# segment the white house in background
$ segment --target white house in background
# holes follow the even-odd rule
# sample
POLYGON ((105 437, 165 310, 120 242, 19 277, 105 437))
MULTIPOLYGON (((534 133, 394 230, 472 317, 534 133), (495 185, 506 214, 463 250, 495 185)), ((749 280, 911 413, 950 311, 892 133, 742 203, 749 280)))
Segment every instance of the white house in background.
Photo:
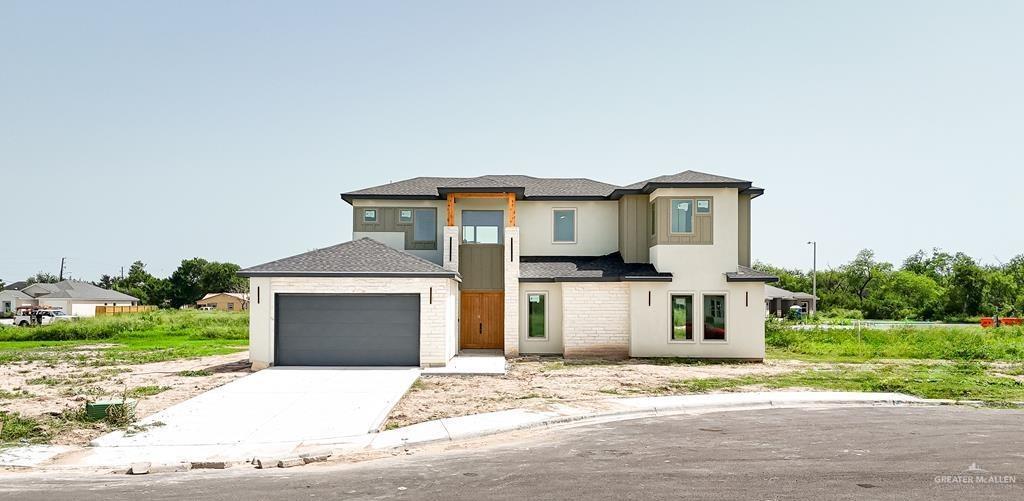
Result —
POLYGON ((18 306, 32 305, 35 303, 32 297, 18 290, 11 289, 0 291, 0 314, 11 314, 18 306))
POLYGON ((751 201, 764 192, 748 181, 687 170, 622 187, 582 178, 538 178, 520 175, 491 175, 472 178, 419 177, 343 194, 341 198, 353 206, 353 241, 245 269, 238 274, 250 278, 250 357, 255 368, 271 365, 358 365, 427 366, 444 365, 462 349, 491 349, 511 357, 521 354, 555 354, 567 357, 680 357, 759 360, 764 358, 764 283, 778 281, 776 277, 751 269, 751 201))
POLYGON ((38 283, 27 286, 20 291, 31 298, 33 305, 57 307, 62 308, 66 314, 87 317, 95 316, 95 306, 134 306, 139 304, 139 299, 123 293, 102 288, 86 282, 71 280, 65 280, 57 283, 38 283))

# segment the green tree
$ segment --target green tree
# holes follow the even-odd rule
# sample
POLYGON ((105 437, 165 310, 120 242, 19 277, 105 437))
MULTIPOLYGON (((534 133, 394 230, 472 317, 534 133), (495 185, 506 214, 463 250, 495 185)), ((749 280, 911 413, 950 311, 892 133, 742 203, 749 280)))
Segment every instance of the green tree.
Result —
POLYGON ((37 283, 56 283, 60 280, 56 275, 40 271, 36 275, 26 278, 26 284, 31 285, 37 283))

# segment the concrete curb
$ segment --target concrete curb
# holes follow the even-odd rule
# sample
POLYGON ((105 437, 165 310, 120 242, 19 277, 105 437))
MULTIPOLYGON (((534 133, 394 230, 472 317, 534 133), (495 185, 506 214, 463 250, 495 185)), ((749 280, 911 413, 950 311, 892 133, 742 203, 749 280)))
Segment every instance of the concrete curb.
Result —
MULTIPOLYGON (((405 450, 411 447, 476 438, 503 433, 525 430, 675 415, 780 408, 927 406, 953 405, 957 404, 976 405, 981 402, 926 399, 895 393, 826 392, 792 391, 788 392, 758 392, 623 398, 586 402, 590 407, 556 404, 545 410, 516 409, 428 421, 396 429, 371 434, 323 439, 299 443, 286 455, 257 456, 262 467, 295 466, 369 452, 405 450), (315 461, 296 461, 296 459, 314 457, 315 461)), ((222 468, 249 463, 256 466, 256 458, 249 456, 244 458, 198 457, 184 460, 194 468, 222 468)), ((37 469, 66 471, 79 470, 123 472, 129 470, 126 464, 105 466, 93 465, 43 465, 37 469)))

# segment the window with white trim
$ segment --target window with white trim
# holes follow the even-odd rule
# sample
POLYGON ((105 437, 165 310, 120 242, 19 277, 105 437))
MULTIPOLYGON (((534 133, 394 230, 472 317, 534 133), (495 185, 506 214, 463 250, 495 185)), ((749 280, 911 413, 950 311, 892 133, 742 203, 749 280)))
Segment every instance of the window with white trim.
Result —
POLYGON ((694 316, 693 309, 693 295, 689 294, 671 294, 671 325, 670 340, 675 341, 691 341, 694 339, 693 332, 693 320, 694 316))
POLYGON ((546 332, 546 293, 531 293, 527 293, 527 339, 543 339, 547 337, 546 332))
POLYGON ((727 333, 726 296, 722 294, 707 294, 703 296, 703 312, 704 322, 702 339, 712 341, 725 341, 727 333))
POLYGON ((378 220, 378 213, 377 209, 363 209, 363 221, 367 223, 376 223, 378 220))

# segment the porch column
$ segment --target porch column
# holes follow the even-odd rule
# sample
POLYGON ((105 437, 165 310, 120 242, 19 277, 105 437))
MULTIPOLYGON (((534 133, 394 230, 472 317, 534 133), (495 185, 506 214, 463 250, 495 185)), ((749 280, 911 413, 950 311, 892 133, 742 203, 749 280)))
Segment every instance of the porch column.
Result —
POLYGON ((456 226, 445 226, 443 230, 443 249, 442 266, 447 270, 458 272, 459 264, 459 228, 456 226))
POLYGON ((504 353, 506 357, 516 357, 519 353, 519 282, 520 232, 519 228, 515 226, 509 226, 504 229, 504 250, 502 260, 504 264, 504 353))

